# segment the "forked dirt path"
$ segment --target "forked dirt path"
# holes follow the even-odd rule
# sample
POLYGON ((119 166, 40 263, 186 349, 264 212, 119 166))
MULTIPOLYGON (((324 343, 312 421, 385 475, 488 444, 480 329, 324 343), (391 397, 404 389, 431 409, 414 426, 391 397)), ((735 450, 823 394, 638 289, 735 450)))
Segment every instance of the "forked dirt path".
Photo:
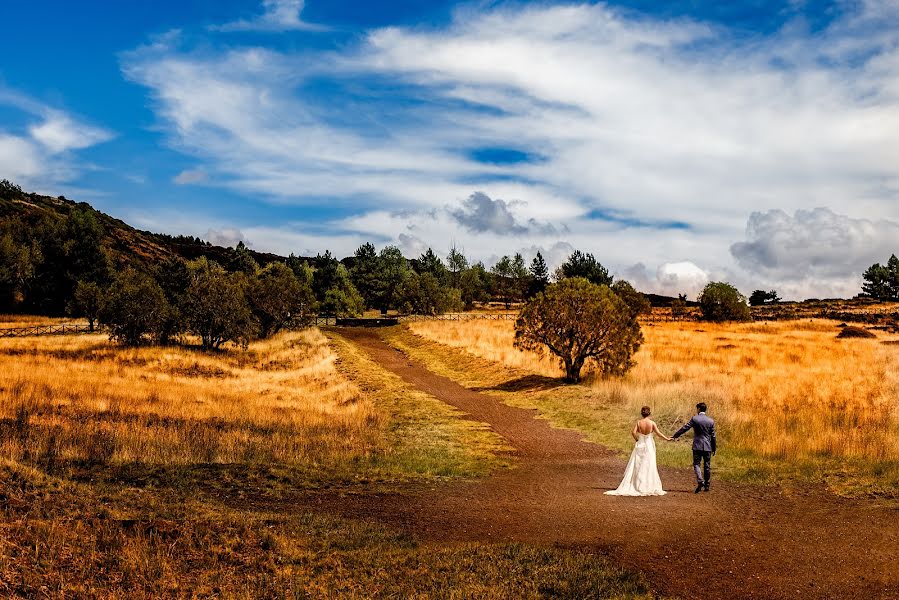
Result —
POLYGON ((788 495, 776 488, 713 482, 711 493, 694 495, 690 468, 664 470, 661 474, 669 493, 665 497, 627 498, 604 496, 603 492, 618 486, 625 460, 602 447, 585 441, 574 431, 552 428, 532 411, 510 407, 488 395, 472 391, 426 369, 386 343, 375 330, 347 329, 340 333, 368 352, 378 363, 410 383, 493 428, 516 449, 517 468, 477 481, 451 484, 402 496, 382 495, 349 499, 336 509, 346 514, 378 519, 401 528, 420 540, 549 543, 594 548, 608 554, 624 565, 644 572, 658 593, 686 598, 899 598, 899 511, 872 502, 842 499, 810 486, 788 495))

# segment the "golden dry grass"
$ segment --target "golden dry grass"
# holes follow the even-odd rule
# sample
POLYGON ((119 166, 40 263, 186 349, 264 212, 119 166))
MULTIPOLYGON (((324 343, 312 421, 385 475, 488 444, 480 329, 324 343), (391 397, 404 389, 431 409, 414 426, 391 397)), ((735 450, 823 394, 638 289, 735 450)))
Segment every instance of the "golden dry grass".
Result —
POLYGON ((79 318, 65 317, 49 317, 37 315, 9 314, 0 314, 0 328, 17 328, 34 326, 51 325, 66 323, 75 323, 87 325, 87 321, 79 318))
POLYGON ((512 321, 469 320, 471 321, 425 321, 408 323, 408 327, 411 332, 424 338, 464 350, 476 356, 500 363, 510 367, 550 377, 564 376, 564 372, 559 366, 558 362, 531 352, 524 352, 514 348, 514 326, 512 321))
MULTIPOLYGON (((735 454, 813 463, 835 459, 892 466, 899 462, 899 345, 881 343, 895 341, 897 336, 878 333, 879 340, 837 340, 835 322, 818 320, 752 324, 660 323, 644 327, 645 342, 636 358, 636 367, 621 380, 594 380, 573 390, 547 392, 561 404, 553 410, 568 414, 567 423, 583 421, 583 427, 600 433, 598 437, 606 442, 616 429, 623 429, 644 403, 650 405, 661 427, 671 429, 688 417, 694 404, 703 399, 718 420, 724 447, 735 454)), ((550 359, 514 350, 512 322, 428 322, 409 324, 410 331, 419 336, 520 371, 556 377, 562 373, 550 359)))
POLYGON ((255 343, 248 352, 209 354, 182 347, 152 347, 129 349, 113 346, 102 335, 5 339, 0 346, 0 417, 11 434, 0 438, 0 454, 14 460, 41 456, 62 460, 89 460, 117 463, 137 462, 167 464, 257 462, 312 463, 365 457, 378 449, 384 420, 365 396, 335 369, 336 356, 319 330, 306 330, 255 343))
POLYGON ((459 413, 378 366, 361 350, 333 331, 307 330, 252 344, 248 351, 208 353, 184 347, 121 349, 99 335, 0 340, 0 597, 200 598, 204 597, 249 598, 494 597, 541 597, 541 589, 566 590, 560 597, 650 598, 643 579, 613 566, 606 558, 578 550, 488 544, 444 545, 418 543, 380 526, 307 512, 338 495, 372 492, 423 477, 480 475, 507 463, 502 440, 484 425, 456 418, 459 413))
POLYGON ((413 477, 482 475, 507 464, 502 440, 482 424, 456 418, 458 412, 376 365, 367 355, 335 333, 310 329, 252 343, 247 351, 206 352, 184 346, 125 348, 111 343, 102 335, 0 338, 0 458, 36 466, 49 472, 65 467, 92 465, 152 465, 170 467, 216 464, 290 468, 295 485, 329 479, 397 481, 413 477))

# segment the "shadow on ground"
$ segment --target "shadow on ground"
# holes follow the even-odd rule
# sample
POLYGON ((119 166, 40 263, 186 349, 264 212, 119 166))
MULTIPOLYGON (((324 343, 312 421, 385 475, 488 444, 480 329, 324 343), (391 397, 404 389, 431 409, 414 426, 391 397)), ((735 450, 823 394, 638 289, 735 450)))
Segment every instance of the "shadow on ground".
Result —
POLYGON ((528 375, 523 377, 515 378, 493 386, 483 387, 475 387, 469 388, 473 391, 479 392, 492 391, 519 392, 528 391, 544 391, 557 388, 565 384, 560 378, 554 378, 537 375, 528 375))

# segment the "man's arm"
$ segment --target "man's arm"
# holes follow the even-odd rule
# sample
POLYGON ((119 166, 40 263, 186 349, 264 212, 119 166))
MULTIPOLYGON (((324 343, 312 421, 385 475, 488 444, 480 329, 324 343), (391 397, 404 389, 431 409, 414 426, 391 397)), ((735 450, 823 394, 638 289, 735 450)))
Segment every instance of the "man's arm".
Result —
POLYGON ((693 420, 691 417, 690 421, 683 425, 678 431, 673 434, 672 439, 677 439, 693 427, 693 420))
POLYGON ((712 453, 715 453, 717 450, 717 444, 715 424, 713 421, 711 428, 711 434, 710 432, 712 453))

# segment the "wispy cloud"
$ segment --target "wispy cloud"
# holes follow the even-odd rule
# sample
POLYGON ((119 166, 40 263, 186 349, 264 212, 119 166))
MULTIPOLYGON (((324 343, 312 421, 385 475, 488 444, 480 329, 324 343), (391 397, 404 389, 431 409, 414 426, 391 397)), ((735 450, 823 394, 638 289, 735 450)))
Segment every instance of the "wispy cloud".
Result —
POLYGON ((171 180, 176 184, 181 185, 186 185, 200 183, 206 181, 208 177, 206 172, 200 169, 194 169, 190 170, 183 170, 171 180))
POLYGON ((88 124, 62 110, 50 107, 12 90, 0 88, 0 105, 16 109, 25 125, 20 132, 6 131, 0 125, 0 177, 14 180, 25 186, 34 187, 50 191, 53 186, 76 179, 82 169, 75 152, 110 140, 114 135, 108 130, 88 124))
MULTIPOLYGON (((127 54, 122 67, 129 79, 148 87, 171 143, 201 161, 217 183, 284 203, 319 203, 324 196, 359 213, 337 224, 379 239, 402 234, 429 241, 456 235, 481 256, 516 250, 516 241, 490 227, 471 226, 478 213, 463 206, 477 189, 515 209, 512 230, 530 222, 558 224, 558 231, 528 231, 542 247, 561 241, 595 252, 603 261, 622 268, 638 260, 657 265, 689 261, 711 275, 738 267, 726 249, 742 236, 748 214, 755 210, 797 211, 821 205, 856 219, 868 214, 899 220, 899 32, 889 26, 898 16, 895 3, 868 0, 815 35, 793 28, 767 37, 750 39, 704 23, 636 18, 600 4, 470 7, 457 13, 452 23, 442 28, 387 28, 370 31, 358 44, 327 52, 290 52, 261 47, 234 47, 218 52, 181 47, 175 39, 127 54), (478 160, 490 148, 515 148, 520 158, 514 161, 478 160), (442 209, 460 206, 462 221, 442 209)), ((265 15, 275 15, 275 3, 267 3, 265 15)))
POLYGON ((326 31, 326 27, 304 21, 301 17, 305 4, 304 0, 263 0, 263 12, 254 18, 247 20, 239 20, 221 25, 210 26, 211 30, 224 32, 245 31, 279 32, 292 31, 326 31))
POLYGON ((61 153, 66 151, 86 148, 107 141, 112 137, 110 133, 103 129, 78 122, 68 115, 60 111, 47 109, 44 115, 43 121, 30 127, 29 132, 32 138, 39 142, 51 153, 61 153))

